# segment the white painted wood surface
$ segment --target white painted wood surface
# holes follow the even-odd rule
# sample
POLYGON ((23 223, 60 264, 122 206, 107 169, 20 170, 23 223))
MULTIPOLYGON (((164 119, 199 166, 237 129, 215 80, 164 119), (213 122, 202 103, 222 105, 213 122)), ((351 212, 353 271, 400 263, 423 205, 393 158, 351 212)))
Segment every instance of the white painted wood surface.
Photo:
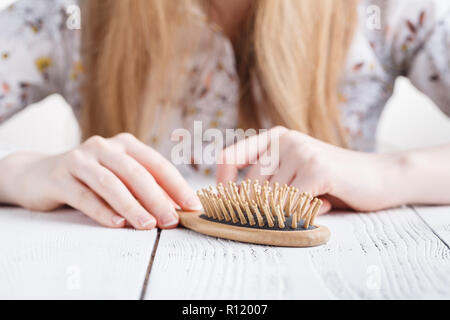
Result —
POLYGON ((261 299, 265 298, 282 299, 373 299, 450 298, 450 207, 430 207, 404 208, 369 214, 342 213, 320 217, 320 222, 332 229, 332 239, 326 246, 304 249, 280 248, 245 244, 203 236, 184 229, 161 231, 154 260, 150 263, 157 233, 128 230, 113 230, 100 227, 78 212, 67 210, 50 213, 34 213, 21 209, 0 207, 0 299, 25 298, 90 299, 101 298, 139 299, 143 291, 145 299, 261 299), (148 283, 144 279, 151 268, 148 283))
POLYGON ((432 207, 425 207, 415 206, 414 209, 425 222, 432 228, 436 235, 450 247, 450 206, 446 207, 438 207, 440 206, 432 207))
MULTIPOLYGON (((146 293, 146 299, 264 299, 319 299, 379 299, 450 298, 450 250, 411 208, 404 208, 369 214, 342 213, 321 217, 319 221, 332 229, 332 239, 326 246, 306 249, 278 248, 244 244, 202 236, 186 230, 162 231, 146 293)), ((450 220, 447 214, 447 227, 450 220)))
POLYGON ((65 210, 52 213, 36 213, 14 208, 0 208, 0 299, 36 299, 139 299, 146 274, 157 232, 140 232, 132 230, 114 230, 101 227, 82 214, 71 210, 65 210))

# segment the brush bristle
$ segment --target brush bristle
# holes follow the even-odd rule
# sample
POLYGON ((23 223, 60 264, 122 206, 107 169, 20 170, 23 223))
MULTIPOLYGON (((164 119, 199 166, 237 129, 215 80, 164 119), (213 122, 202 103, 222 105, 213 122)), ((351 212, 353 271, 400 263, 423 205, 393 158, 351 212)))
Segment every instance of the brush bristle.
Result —
POLYGON ((226 187, 222 184, 218 185, 215 192, 212 187, 197 192, 199 198, 205 211, 206 218, 211 220, 225 223, 250 227, 269 228, 280 229, 284 230, 289 229, 293 230, 306 229, 313 225, 322 204, 321 200, 313 197, 306 192, 300 193, 297 188, 284 185, 281 188, 276 182, 272 187, 267 180, 261 186, 258 180, 253 181, 249 180, 242 182, 239 186, 230 181, 226 187))

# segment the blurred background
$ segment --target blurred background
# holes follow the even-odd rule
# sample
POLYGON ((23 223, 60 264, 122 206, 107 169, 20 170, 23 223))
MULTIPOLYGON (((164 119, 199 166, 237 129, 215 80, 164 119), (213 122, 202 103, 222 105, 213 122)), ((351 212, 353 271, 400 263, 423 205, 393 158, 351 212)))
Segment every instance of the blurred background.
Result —
MULTIPOLYGON (((384 110, 377 133, 378 149, 382 152, 389 152, 419 147, 443 144, 450 144, 450 120, 435 106, 431 100, 416 90, 406 78, 400 78, 397 82, 394 95, 384 110)), ((9 145, 28 150, 50 153, 59 153, 72 148, 79 143, 79 129, 70 107, 61 96, 53 95, 43 101, 28 108, 0 126, 0 145, 9 145)), ((15 1, 16 0, 0 0, 0 10, 15 1)))

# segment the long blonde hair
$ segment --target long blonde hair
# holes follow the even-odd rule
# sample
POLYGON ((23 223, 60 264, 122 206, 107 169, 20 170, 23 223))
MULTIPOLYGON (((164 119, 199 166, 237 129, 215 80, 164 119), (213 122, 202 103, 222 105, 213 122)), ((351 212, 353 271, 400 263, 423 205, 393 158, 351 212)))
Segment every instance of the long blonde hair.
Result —
MULTIPOLYGON (((338 109, 338 87, 357 19, 356 0, 253 0, 249 15, 240 38, 235 45, 238 71, 240 79, 240 126, 257 128, 261 127, 261 114, 268 114, 274 125, 283 125, 331 143, 345 145, 345 135, 342 131, 338 109), (256 99, 253 88, 259 86, 263 99, 256 99)), ((83 41, 83 59, 86 75, 83 89, 84 97, 82 124, 84 138, 96 134, 108 137, 121 132, 131 132, 144 140, 155 121, 155 112, 158 107, 167 108, 175 105, 183 92, 186 78, 182 76, 186 59, 194 50, 189 50, 199 33, 192 8, 207 11, 210 3, 206 0, 90 0, 84 2, 83 41)))

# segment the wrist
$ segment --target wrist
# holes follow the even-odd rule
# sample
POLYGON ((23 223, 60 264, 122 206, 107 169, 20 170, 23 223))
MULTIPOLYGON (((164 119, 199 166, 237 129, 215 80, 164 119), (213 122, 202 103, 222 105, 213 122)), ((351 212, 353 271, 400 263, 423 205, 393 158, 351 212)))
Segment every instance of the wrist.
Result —
POLYGON ((16 205, 21 205, 20 196, 23 192, 28 177, 27 170, 32 164, 45 157, 43 154, 28 152, 17 152, 0 159, 0 176, 2 177, 0 180, 0 203, 16 205))
POLYGON ((402 205, 412 203, 416 197, 415 192, 415 188, 417 187, 413 181, 412 176, 414 172, 415 164, 412 154, 408 152, 398 152, 400 153, 384 154, 380 154, 381 161, 382 165, 380 175, 382 181, 383 195, 385 196, 386 206, 389 207, 393 207, 402 205))

